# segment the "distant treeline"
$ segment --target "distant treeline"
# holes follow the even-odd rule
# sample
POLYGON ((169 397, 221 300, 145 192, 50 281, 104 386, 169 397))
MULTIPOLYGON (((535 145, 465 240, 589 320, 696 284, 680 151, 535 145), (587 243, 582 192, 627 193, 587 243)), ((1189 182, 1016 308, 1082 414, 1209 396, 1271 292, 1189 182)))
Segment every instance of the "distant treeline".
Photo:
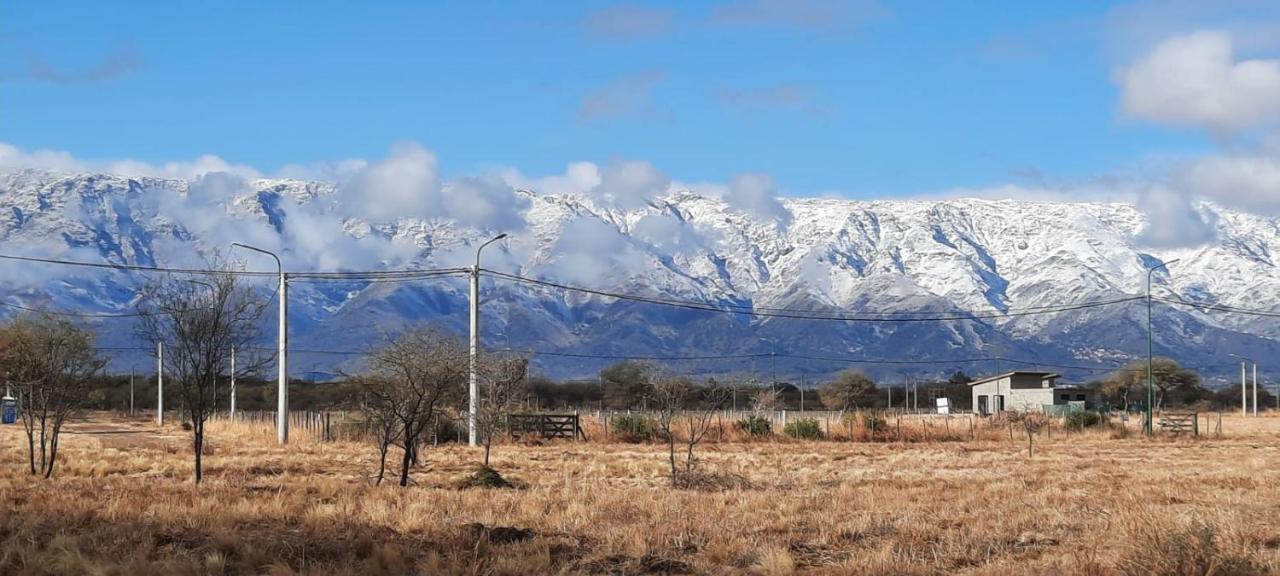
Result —
MULTIPOLYGON (((913 386, 878 383, 857 371, 845 371, 826 381, 808 382, 803 391, 797 382, 781 381, 776 383, 746 378, 724 377, 690 378, 694 388, 725 387, 734 390, 728 407, 740 410, 759 408, 794 410, 820 410, 900 408, 915 405, 922 410, 933 410, 936 398, 946 398, 953 411, 971 411, 970 375, 958 371, 946 380, 917 381, 913 386), (919 394, 918 404, 913 404, 912 392, 919 394)), ((659 368, 647 363, 626 361, 603 368, 597 379, 559 381, 537 376, 530 378, 523 404, 527 410, 623 410, 648 408, 647 384, 659 368)), ((1240 407, 1240 388, 1234 387, 1212 390, 1203 386, 1198 375, 1162 359, 1157 368, 1157 405, 1164 407, 1194 407, 1201 410, 1234 410, 1240 407)), ((311 411, 357 409, 362 404, 357 387, 341 380, 322 382, 290 381, 290 409, 311 411)), ((1100 401, 1117 409, 1141 407, 1145 401, 1145 371, 1134 368, 1085 385, 1097 391, 1100 401)), ((237 380, 237 409, 249 411, 274 410, 276 405, 276 382, 253 377, 237 380)), ((90 407, 105 410, 126 410, 129 405, 129 375, 102 376, 90 407)), ((136 411, 154 409, 157 383, 153 375, 134 377, 134 404, 136 411)), ((217 410, 229 410, 229 378, 218 383, 217 410)), ((1263 411, 1275 406, 1275 397, 1269 390, 1258 388, 1258 405, 1263 411)), ((696 409, 698 394, 692 394, 688 406, 696 409)), ((176 393, 168 405, 178 409, 176 393)))

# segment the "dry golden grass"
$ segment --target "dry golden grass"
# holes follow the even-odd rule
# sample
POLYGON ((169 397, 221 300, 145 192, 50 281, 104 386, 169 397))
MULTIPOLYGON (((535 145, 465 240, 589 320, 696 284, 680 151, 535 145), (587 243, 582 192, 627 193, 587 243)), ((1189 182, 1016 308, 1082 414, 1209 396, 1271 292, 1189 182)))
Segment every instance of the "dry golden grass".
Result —
POLYGON ((1225 418, 1222 439, 1116 438, 1107 430, 1036 437, 1035 457, 1027 459, 1025 434, 1010 440, 1007 429, 978 427, 975 439, 905 442, 793 441, 711 442, 699 448, 701 470, 743 478, 746 484, 725 489, 676 490, 669 487, 663 446, 566 442, 495 446, 494 467, 527 487, 520 490, 458 490, 453 485, 474 470, 480 451, 452 445, 427 449, 414 487, 370 486, 373 447, 299 439, 285 449, 275 447, 270 427, 214 422, 204 486, 192 486, 188 436, 176 428, 158 431, 148 422, 120 422, 101 416, 75 426, 63 441, 64 457, 52 482, 26 476, 19 426, 0 427, 0 574, 392 574, 673 573, 1130 574, 1280 573, 1280 417, 1225 418))

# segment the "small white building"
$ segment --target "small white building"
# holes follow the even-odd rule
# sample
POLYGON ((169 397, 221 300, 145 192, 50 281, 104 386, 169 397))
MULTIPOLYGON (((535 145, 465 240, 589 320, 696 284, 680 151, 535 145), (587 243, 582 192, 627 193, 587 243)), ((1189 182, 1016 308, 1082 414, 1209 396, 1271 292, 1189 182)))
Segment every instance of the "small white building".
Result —
POLYGON ((1030 411, 1041 411, 1044 405, 1055 405, 1058 374, 1046 372, 1029 372, 1015 371, 971 382, 970 385, 974 412, 984 415, 997 413, 1007 410, 1030 411))

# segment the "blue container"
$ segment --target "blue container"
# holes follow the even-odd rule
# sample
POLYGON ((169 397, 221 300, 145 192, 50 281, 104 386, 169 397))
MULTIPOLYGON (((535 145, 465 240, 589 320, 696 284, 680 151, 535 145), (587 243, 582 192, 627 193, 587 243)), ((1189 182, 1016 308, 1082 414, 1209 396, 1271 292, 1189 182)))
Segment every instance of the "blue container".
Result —
POLYGON ((16 400, 11 397, 6 396, 0 400, 0 406, 2 406, 2 414, 0 414, 0 423, 5 424, 16 424, 18 417, 18 408, 16 400))

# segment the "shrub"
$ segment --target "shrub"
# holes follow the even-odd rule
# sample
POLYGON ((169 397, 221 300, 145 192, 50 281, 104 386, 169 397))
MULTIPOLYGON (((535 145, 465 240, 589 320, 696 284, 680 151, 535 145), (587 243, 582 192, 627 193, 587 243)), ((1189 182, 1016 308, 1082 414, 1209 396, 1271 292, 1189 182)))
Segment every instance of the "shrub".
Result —
POLYGON ((1105 418, 1097 412, 1089 411, 1073 411, 1066 414, 1064 418, 1064 425, 1067 429, 1076 430, 1100 426, 1106 423, 1105 418))
POLYGON ((644 416, 627 414, 614 417, 611 424, 613 433, 622 441, 639 443, 648 442, 654 437, 655 425, 652 419, 644 416))
POLYGON ((819 422, 816 419, 807 418, 796 420, 788 423, 784 428, 784 432, 787 436, 798 439, 821 439, 823 435, 819 422))
POLYGON ((765 436, 771 433, 772 429, 771 421, 766 417, 759 415, 750 415, 737 421, 735 425, 737 429, 751 436, 758 437, 765 436))
POLYGON ((499 489, 514 488, 516 486, 506 479, 496 470, 487 466, 480 466, 475 472, 456 483, 456 485, 459 489, 480 488, 499 489))
POLYGON ((884 431, 888 429, 888 426, 886 420, 878 414, 868 412, 863 414, 862 423, 865 430, 872 433, 884 431))

